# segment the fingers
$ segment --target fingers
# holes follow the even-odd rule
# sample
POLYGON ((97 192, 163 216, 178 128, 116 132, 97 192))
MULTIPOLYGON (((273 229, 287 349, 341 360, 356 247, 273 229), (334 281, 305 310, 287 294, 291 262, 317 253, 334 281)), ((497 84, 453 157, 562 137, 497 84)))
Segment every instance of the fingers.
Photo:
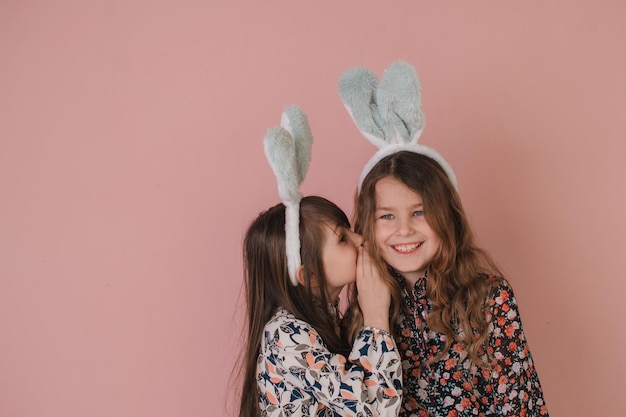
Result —
POLYGON ((367 249, 367 243, 364 247, 358 247, 356 286, 358 290, 358 301, 362 311, 365 325, 387 330, 389 329, 389 313, 390 295, 388 286, 379 271, 375 263, 371 258, 367 249))
POLYGON ((368 245, 366 244, 358 247, 357 258, 357 270, 356 268, 357 275, 356 280, 358 285, 359 281, 367 280, 371 281, 374 276, 376 275, 374 269, 371 258, 368 251, 368 245))
POLYGON ((361 292, 362 290, 369 291, 375 291, 381 284, 385 284, 377 267, 374 263, 368 251, 368 246, 366 243, 365 246, 361 246, 358 248, 356 282, 357 287, 361 292))
POLYGON ((357 262, 356 279, 357 287, 359 282, 363 279, 364 275, 364 248, 360 245, 357 250, 357 262))

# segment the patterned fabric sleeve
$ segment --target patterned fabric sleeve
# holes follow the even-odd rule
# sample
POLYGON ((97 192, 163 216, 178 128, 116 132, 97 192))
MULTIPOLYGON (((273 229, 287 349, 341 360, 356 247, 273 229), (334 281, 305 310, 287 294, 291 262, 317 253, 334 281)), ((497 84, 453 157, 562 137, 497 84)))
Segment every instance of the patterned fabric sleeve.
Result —
POLYGON ((401 362, 394 341, 387 332, 372 328, 363 328, 358 335, 348 361, 343 355, 331 353, 326 347, 317 332, 306 323, 295 319, 271 321, 266 328, 264 345, 270 349, 262 354, 270 372, 262 390, 269 401, 279 408, 288 407, 302 397, 312 397, 316 401, 301 401, 302 415, 331 415, 352 416, 362 415, 387 416, 397 416, 401 402, 401 362), (321 408, 326 408, 333 413, 320 412, 321 408))
POLYGON ((506 280, 502 279, 498 284, 493 286, 493 295, 489 301, 489 312, 491 325, 493 329, 489 344, 489 354, 496 359, 495 367, 491 371, 490 379, 492 386, 487 389, 493 389, 496 415, 505 416, 548 416, 541 386, 534 365, 523 330, 518 308, 512 289, 506 280))

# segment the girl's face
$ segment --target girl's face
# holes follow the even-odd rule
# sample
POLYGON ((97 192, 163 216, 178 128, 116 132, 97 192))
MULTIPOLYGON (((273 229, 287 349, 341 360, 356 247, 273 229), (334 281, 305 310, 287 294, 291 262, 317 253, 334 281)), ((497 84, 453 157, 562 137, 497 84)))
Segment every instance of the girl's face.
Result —
POLYGON ((322 259, 324 268, 324 272, 326 276, 327 292, 331 300, 335 300, 338 296, 341 290, 346 285, 355 282, 356 276, 357 247, 362 244, 362 239, 360 235, 355 233, 343 226, 324 223, 324 242, 322 248, 322 259))
POLYGON ((426 269, 441 245, 441 239, 432 229, 426 221, 423 211, 423 202, 421 196, 396 178, 390 177, 383 177, 376 185, 376 209, 374 219, 375 240, 384 260, 399 273, 413 286, 424 274, 426 269))

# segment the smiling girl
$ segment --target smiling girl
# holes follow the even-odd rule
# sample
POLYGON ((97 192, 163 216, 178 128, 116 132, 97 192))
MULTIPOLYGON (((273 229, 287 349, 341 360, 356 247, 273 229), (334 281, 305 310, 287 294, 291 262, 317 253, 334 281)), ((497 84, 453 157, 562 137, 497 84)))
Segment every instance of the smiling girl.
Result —
POLYGON ((487 253, 476 246, 457 191, 441 166, 431 158, 416 152, 401 151, 382 158, 365 177, 356 201, 355 230, 372 243, 372 250, 380 263, 387 265, 391 281, 395 286, 396 338, 403 360, 404 388, 403 416, 548 416, 542 390, 522 327, 516 300, 511 287, 487 253))
POLYGON ((403 362, 404 398, 400 416, 472 417, 477 416, 548 416, 543 393, 522 327, 516 300, 511 287, 488 254, 476 245, 456 188, 456 177, 451 167, 437 151, 418 142, 425 124, 421 101, 421 86, 415 70, 408 62, 398 61, 390 65, 379 80, 375 72, 363 67, 355 67, 343 72, 338 92, 360 132, 379 149, 366 164, 360 176, 355 205, 355 231, 370 243, 373 262, 388 272, 387 278, 394 288, 392 313, 396 338, 403 362))

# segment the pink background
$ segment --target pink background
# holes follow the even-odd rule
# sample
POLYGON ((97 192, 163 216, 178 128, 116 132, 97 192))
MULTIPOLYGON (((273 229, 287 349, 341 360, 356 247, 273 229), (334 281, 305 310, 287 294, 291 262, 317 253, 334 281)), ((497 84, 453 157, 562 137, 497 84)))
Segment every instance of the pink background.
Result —
POLYGON ((230 374, 241 342, 241 239, 247 223, 261 210, 277 202, 276 184, 262 152, 262 138, 267 128, 278 123, 283 105, 297 102, 308 113, 315 139, 312 164, 302 191, 326 196, 351 213, 353 191, 361 167, 375 149, 356 132, 336 93, 340 73, 350 66, 365 65, 380 73, 391 61, 402 58, 414 64, 421 76, 427 124, 422 142, 439 150, 456 170, 464 203, 481 243, 498 259, 516 290, 526 330, 552 416, 622 416, 626 382, 623 353, 626 344, 624 282, 625 192, 626 5, 621 1, 513 2, 491 1, 262 1, 27 1, 5 0, 0 3, 0 417, 119 416, 231 416, 235 384, 230 374))

